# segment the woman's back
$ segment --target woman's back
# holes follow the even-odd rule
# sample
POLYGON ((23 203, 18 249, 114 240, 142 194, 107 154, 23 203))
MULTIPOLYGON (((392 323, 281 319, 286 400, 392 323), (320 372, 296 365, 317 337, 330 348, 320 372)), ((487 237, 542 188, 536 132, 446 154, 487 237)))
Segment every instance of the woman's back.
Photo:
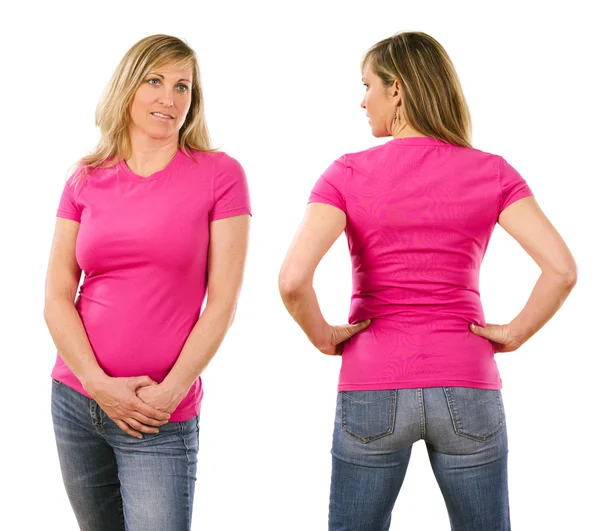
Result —
POLYGON ((344 156, 329 167, 314 188, 309 201, 328 203, 344 211, 347 218, 346 230, 353 266, 353 291, 349 322, 373 319, 370 327, 345 344, 339 390, 347 390, 458 385, 499 390, 501 383, 489 341, 469 333, 468 324, 486 325, 478 291, 479 269, 499 213, 514 201, 533 194, 517 172, 500 157, 474 149, 456 146, 428 137, 398 138, 369 150, 344 156))
POLYGON ((435 38, 421 32, 403 32, 378 42, 366 52, 360 65, 365 92, 361 103, 374 138, 394 137, 390 142, 360 153, 348 154, 332 164, 315 185, 304 217, 285 258, 279 277, 280 293, 288 311, 320 353, 343 356, 333 437, 329 530, 353 529, 389 530, 393 506, 403 483, 414 442, 424 439, 435 477, 445 498, 452 529, 510 530, 507 472, 508 445, 500 378, 493 354, 516 351, 556 313, 576 282, 576 265, 566 245, 537 204, 524 180, 503 158, 471 148, 471 118, 459 80, 448 53, 435 38), (496 221, 521 245, 542 271, 523 309, 508 324, 486 324, 479 295, 479 270, 496 221), (313 284, 315 269, 343 230, 347 235, 353 267, 353 291, 349 324, 331 325, 322 314, 313 284))

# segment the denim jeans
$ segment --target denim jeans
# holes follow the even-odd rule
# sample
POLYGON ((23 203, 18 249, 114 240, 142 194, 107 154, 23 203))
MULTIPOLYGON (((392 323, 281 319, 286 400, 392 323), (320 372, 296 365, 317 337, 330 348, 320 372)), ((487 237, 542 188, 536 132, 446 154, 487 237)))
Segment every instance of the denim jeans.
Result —
POLYGON ((196 472, 198 445, 198 416, 183 422, 169 423, 159 428, 159 434, 144 434, 142 439, 137 439, 123 432, 96 403, 71 388, 53 380, 52 389, 52 415, 60 464, 66 490, 81 530, 90 531, 182 531, 190 530, 196 472))
POLYGON ((340 392, 338 398, 332 452, 333 461, 330 500, 329 531, 384 531, 390 528, 392 510, 405 476, 414 442, 424 438, 432 468, 446 504, 452 531, 509 531, 510 527, 507 474, 507 436, 501 391, 458 387, 433 387, 435 388, 340 392))

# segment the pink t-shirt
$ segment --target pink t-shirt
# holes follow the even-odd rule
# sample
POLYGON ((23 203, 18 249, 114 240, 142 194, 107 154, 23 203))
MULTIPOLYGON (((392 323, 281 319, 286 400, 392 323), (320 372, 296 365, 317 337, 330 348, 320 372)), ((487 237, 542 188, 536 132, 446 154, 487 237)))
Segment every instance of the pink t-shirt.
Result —
MULTIPOLYGON (((73 177, 66 183, 56 216, 80 222, 76 246, 76 259, 85 276, 75 303, 99 364, 108 375, 115 377, 147 376, 160 383, 174 365, 199 316, 206 291, 209 223, 216 220, 250 213, 250 202, 245 174, 239 163, 224 153, 192 152, 192 160, 180 150, 165 168, 147 177, 137 175, 122 161, 113 167, 93 170, 82 182, 73 185, 73 177)), ((202 395, 202 381, 198 378, 171 417, 170 421, 184 421, 198 414, 202 395)), ((80 383, 58 354, 52 377, 87 396, 80 383)))
POLYGON ((338 389, 342 391, 449 386, 498 389, 502 386, 491 343, 469 332, 468 323, 486 326, 479 291, 479 270, 499 213, 511 203, 533 194, 523 179, 503 158, 474 149, 455 146, 432 138, 414 137, 393 140, 368 150, 343 156, 329 167, 315 185, 309 201, 329 204, 345 212, 347 219, 346 233, 353 268, 353 289, 349 317, 350 324, 371 318, 371 326, 355 336, 345 345, 338 389))

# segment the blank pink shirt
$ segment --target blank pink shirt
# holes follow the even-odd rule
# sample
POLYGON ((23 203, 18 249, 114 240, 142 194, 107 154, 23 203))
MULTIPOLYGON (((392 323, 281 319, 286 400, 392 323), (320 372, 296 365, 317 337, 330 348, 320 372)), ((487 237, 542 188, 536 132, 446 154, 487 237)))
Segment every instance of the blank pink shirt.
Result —
MULTIPOLYGON (((57 215, 80 223, 76 246, 76 259, 85 276, 75 303, 99 364, 108 375, 115 377, 147 376, 160 383, 176 361, 199 316, 207 287, 207 256, 209 240, 209 223, 216 220, 250 213, 250 202, 245 174, 239 163, 224 153, 192 152, 192 160, 180 150, 164 169, 146 177, 135 175, 123 161, 113 167, 94 170, 80 183, 74 186, 72 177, 63 190, 57 215)), ((202 395, 202 381, 198 378, 171 417, 170 421, 184 421, 198 414, 202 395)), ((58 353, 52 377, 89 397, 58 353)))
POLYGON ((525 181, 503 158, 474 149, 455 146, 432 138, 413 137, 393 140, 365 151, 343 156, 329 167, 315 185, 309 201, 329 204, 345 212, 347 219, 346 234, 352 261, 353 285, 349 317, 350 324, 371 318, 371 326, 353 337, 344 348, 338 389, 342 391, 449 386, 498 389, 502 386, 491 343, 469 332, 469 323, 485 326, 485 320, 479 293, 479 270, 499 213, 513 202, 533 194, 525 181))

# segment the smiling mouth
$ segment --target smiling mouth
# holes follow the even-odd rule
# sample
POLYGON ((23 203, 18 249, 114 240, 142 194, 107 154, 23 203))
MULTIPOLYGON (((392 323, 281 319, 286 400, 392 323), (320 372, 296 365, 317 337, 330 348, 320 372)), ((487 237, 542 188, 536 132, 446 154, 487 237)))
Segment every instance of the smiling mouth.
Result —
POLYGON ((165 119, 173 119, 173 117, 169 115, 164 114, 157 112, 152 112, 151 114, 154 116, 165 119))

